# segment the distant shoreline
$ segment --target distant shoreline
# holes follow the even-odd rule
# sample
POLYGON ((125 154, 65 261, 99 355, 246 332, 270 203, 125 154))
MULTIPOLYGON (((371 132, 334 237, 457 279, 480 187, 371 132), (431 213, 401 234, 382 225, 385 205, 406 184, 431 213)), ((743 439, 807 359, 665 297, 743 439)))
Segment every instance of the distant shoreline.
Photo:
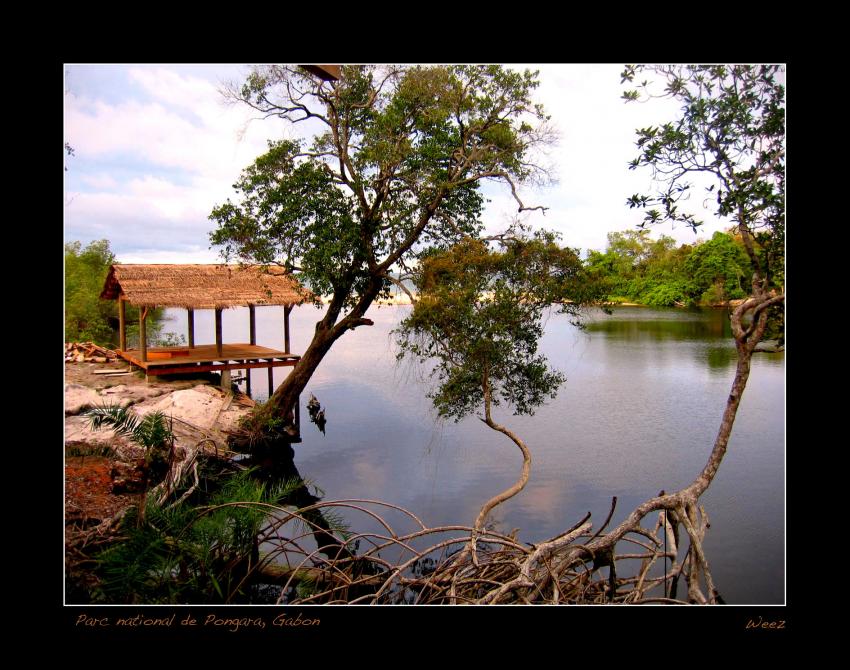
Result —
MULTIPOLYGON (((406 294, 400 293, 391 296, 385 299, 377 299, 374 304, 380 306, 396 306, 403 305, 408 306, 412 304, 410 297, 406 294)), ((718 303, 695 305, 695 307, 714 308, 734 308, 745 302, 746 298, 730 300, 718 303)), ((606 301, 592 305, 602 307, 615 307, 619 306, 628 307, 638 307, 654 308, 658 307, 635 302, 622 302, 606 301)), ((323 304, 328 304, 331 300, 331 296, 321 296, 320 299, 323 304)), ((688 307, 682 304, 675 304, 673 308, 687 309, 688 307)), ((573 301, 565 301, 569 303, 573 301)))
MULTIPOLYGON (((404 305, 408 306, 412 304, 410 297, 403 294, 391 296, 391 298, 376 300, 375 304, 381 306, 395 306, 404 305)), ((635 307, 658 308, 655 306, 632 302, 615 302, 607 301, 591 305, 602 307, 635 307)), ((695 307, 716 308, 735 307, 743 303, 745 299, 738 299, 720 303, 697 305, 695 307)), ((331 301, 329 297, 322 297, 322 302, 326 304, 331 301)), ((682 309, 687 309, 686 305, 675 305, 671 307, 682 309)), ((566 301, 565 302, 570 303, 573 301, 566 301)))

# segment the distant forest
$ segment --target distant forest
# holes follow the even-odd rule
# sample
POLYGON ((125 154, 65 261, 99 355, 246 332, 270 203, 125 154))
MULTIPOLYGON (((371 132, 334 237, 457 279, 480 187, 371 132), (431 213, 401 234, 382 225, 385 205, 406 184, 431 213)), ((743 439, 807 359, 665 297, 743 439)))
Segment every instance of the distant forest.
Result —
MULTIPOLYGON (((79 241, 66 243, 64 250, 65 308, 65 342, 94 342, 99 345, 112 346, 118 343, 118 323, 117 302, 110 300, 101 300, 100 296, 110 267, 116 261, 107 239, 93 241, 83 248, 79 241)), ((179 338, 173 333, 162 333, 163 308, 157 308, 148 313, 147 340, 154 346, 166 346, 180 344, 185 338, 179 338)), ((127 327, 128 347, 138 346, 139 331, 137 310, 127 309, 127 327)))
POLYGON ((651 238, 648 230, 627 230, 608 234, 608 245, 605 252, 590 251, 585 262, 588 271, 601 282, 610 302, 629 302, 658 307, 678 306, 682 307, 722 305, 731 300, 744 298, 749 294, 752 277, 752 269, 740 236, 717 231, 710 240, 677 246, 673 238, 665 236, 655 239, 651 238))

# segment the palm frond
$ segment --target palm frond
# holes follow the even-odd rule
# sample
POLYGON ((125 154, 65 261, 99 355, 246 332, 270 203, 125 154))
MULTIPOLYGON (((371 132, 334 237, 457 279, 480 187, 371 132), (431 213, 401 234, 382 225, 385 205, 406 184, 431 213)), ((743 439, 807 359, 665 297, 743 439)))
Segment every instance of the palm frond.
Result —
POLYGON ((88 410, 85 414, 92 430, 100 430, 105 426, 110 427, 119 435, 130 439, 139 445, 147 449, 167 444, 174 438, 171 423, 162 411, 151 412, 140 419, 136 414, 123 407, 112 405, 105 405, 88 410))
POLYGON ((154 411, 144 416, 144 417, 133 432, 133 439, 139 444, 147 448, 164 445, 170 442, 173 438, 173 433, 168 420, 162 411, 154 411))
POLYGON ((92 430, 100 430, 105 426, 110 427, 119 435, 127 438, 134 439, 137 428, 138 430, 139 418, 135 413, 129 412, 126 408, 115 405, 105 405, 90 409, 84 414, 89 420, 89 425, 92 430))
POLYGON ((277 504, 287 499, 299 489, 307 486, 307 482, 297 477, 292 477, 279 481, 266 488, 265 495, 265 500, 272 504, 277 504))

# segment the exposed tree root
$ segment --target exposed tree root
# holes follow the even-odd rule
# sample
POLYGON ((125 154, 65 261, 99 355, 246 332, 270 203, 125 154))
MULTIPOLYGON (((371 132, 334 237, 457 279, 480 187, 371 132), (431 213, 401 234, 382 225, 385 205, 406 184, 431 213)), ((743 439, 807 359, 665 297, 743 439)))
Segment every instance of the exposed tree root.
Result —
POLYGON ((377 501, 347 500, 321 503, 298 511, 264 504, 272 521, 259 537, 263 547, 273 546, 253 568, 247 580, 280 586, 280 603, 417 604, 500 604, 511 603, 544 604, 664 603, 677 604, 717 602, 717 596, 702 546, 707 520, 703 509, 679 510, 676 521, 663 510, 653 531, 638 527, 621 535, 618 542, 637 544, 641 553, 601 552, 611 534, 594 536, 588 515, 562 535, 532 546, 520 545, 514 538, 489 530, 465 526, 426 527, 414 514, 402 508, 377 501), (380 530, 353 534, 339 542, 350 551, 334 560, 313 547, 312 533, 325 530, 308 521, 309 511, 331 512, 342 509, 367 517, 380 530), (673 534, 674 523, 684 525, 689 539, 688 548, 664 546, 663 534, 673 534), (677 598, 669 586, 682 575, 688 583, 688 601, 677 598), (388 515, 400 516, 406 532, 397 532, 387 520, 388 515), (302 532, 289 536, 282 531, 296 520, 302 532), (477 540, 476 558, 468 549, 474 536, 477 540), (355 556, 355 545, 367 548, 355 556))

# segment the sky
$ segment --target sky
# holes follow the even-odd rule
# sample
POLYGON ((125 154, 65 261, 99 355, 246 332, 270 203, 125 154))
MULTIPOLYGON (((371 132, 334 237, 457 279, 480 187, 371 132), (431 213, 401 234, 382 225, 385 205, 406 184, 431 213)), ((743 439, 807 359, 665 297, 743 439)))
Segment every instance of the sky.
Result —
MULTIPOLYGON (((86 243, 106 238, 119 263, 212 263, 221 261, 218 250, 209 246, 209 235, 214 225, 208 218, 212 208, 235 196, 232 186, 242 171, 266 150, 268 140, 296 137, 298 131, 279 119, 260 120, 245 106, 226 102, 219 89, 227 81, 242 82, 250 68, 245 65, 205 64, 66 64, 64 84, 64 133, 75 154, 65 157, 64 240, 86 243)), ((652 185, 649 169, 629 170, 626 164, 636 156, 635 129, 673 119, 678 105, 668 100, 624 104, 619 74, 623 64, 548 64, 509 66, 540 70, 540 85, 534 98, 544 106, 558 132, 558 142, 544 158, 554 169, 555 185, 519 190, 526 206, 542 205, 550 209, 526 214, 528 224, 560 232, 565 246, 604 251, 608 232, 634 228, 643 216, 625 205, 627 196, 650 192, 652 185)), ((488 231, 502 230, 517 210, 507 186, 488 184, 484 192, 490 201, 483 217, 488 231)), ((698 235, 703 240, 729 224, 715 219, 696 202, 691 209, 707 222, 698 235)), ((663 224, 653 233, 670 235, 680 243, 692 243, 698 238, 688 227, 663 224)))

